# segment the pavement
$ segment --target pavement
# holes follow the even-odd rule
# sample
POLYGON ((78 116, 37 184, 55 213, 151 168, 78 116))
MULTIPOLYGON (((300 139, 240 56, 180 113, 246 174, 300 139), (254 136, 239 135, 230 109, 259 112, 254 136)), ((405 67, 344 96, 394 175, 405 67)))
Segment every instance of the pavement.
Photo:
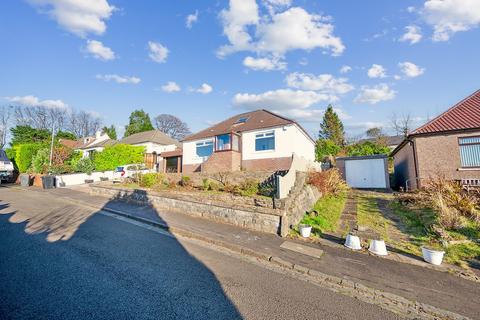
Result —
POLYGON ((0 319, 357 319, 400 319, 400 317, 381 308, 329 290, 322 287, 201 245, 195 241, 176 238, 166 231, 137 221, 65 201, 64 197, 56 193, 42 193, 0 187, 0 319))
POLYGON ((153 222, 170 230, 181 230, 186 234, 190 234, 211 243, 221 244, 228 248, 239 247, 244 248, 242 252, 259 257, 265 257, 270 260, 274 257, 278 261, 297 266, 363 285, 369 288, 396 295, 412 301, 416 301, 474 319, 480 319, 480 284, 445 272, 441 269, 438 270, 410 264, 402 263, 344 249, 339 245, 311 243, 291 239, 287 241, 300 245, 322 250, 325 253, 318 258, 285 248, 284 239, 274 235, 251 231, 190 216, 176 212, 170 212, 156 209, 149 206, 142 206, 111 200, 98 196, 93 196, 79 190, 63 189, 56 189, 47 191, 37 191, 45 196, 56 198, 76 204, 84 205, 127 215, 140 220, 153 222))

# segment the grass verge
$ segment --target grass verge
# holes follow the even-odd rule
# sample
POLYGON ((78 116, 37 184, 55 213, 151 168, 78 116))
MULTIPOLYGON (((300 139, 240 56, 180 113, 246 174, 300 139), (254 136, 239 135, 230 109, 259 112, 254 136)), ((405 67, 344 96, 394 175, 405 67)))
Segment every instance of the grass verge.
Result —
POLYGON ((339 226, 340 217, 344 208, 347 196, 346 193, 342 193, 338 195, 327 195, 323 197, 317 201, 313 208, 318 214, 315 215, 311 214, 306 214, 300 223, 303 224, 308 224, 312 226, 312 230, 314 234, 319 235, 324 232, 336 232, 339 226))
POLYGON ((359 226, 363 226, 367 228, 375 233, 382 239, 386 241, 390 240, 388 228, 390 221, 384 217, 381 211, 378 206, 377 200, 375 196, 365 194, 357 196, 357 222, 359 226))

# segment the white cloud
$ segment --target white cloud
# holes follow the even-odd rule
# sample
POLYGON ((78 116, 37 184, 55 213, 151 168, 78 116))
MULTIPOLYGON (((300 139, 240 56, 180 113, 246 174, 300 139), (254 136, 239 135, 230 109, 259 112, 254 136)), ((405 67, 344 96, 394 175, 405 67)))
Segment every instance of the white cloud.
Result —
POLYGON ((32 95, 28 95, 26 96, 22 96, 6 97, 5 99, 11 102, 24 106, 41 106, 54 109, 67 109, 68 105, 61 100, 41 100, 37 97, 32 95))
POLYGON ((176 82, 170 81, 164 85, 160 88, 165 92, 171 93, 176 92, 182 91, 179 85, 176 82))
MULTIPOLYGON (((277 89, 259 94, 239 93, 233 97, 232 104, 237 107, 249 110, 255 110, 263 108, 302 121, 320 121, 324 113, 322 109, 313 108, 314 105, 320 102, 329 101, 330 97, 325 94, 312 91, 285 89, 277 89)), ((336 108, 335 110, 343 120, 350 117, 341 109, 336 108)))
POLYGON ((237 93, 233 99, 233 105, 253 110, 263 108, 270 108, 274 110, 306 109, 321 101, 329 101, 329 96, 325 94, 320 94, 313 91, 309 91, 286 89, 278 89, 280 90, 269 91, 259 94, 237 93))
POLYGON ((433 27, 434 31, 433 38, 434 41, 446 41, 457 32, 463 31, 467 31, 480 25, 480 1, 476 0, 426 0, 421 13, 426 22, 433 27))
POLYGON ((169 51, 168 48, 157 42, 150 41, 148 42, 149 52, 149 56, 154 62, 161 63, 165 63, 168 56, 169 51))
POLYGON ((193 14, 189 14, 186 19, 186 27, 189 29, 191 29, 194 23, 196 23, 198 20, 198 10, 193 14))
POLYGON ((97 79, 102 80, 108 82, 113 81, 120 84, 137 84, 141 82, 141 79, 137 77, 131 76, 121 76, 114 74, 104 74, 106 75, 97 74, 96 77, 97 79))
POLYGON ((304 58, 301 58, 299 62, 299 64, 303 66, 307 66, 309 62, 308 63, 308 59, 304 58))
POLYGON ((411 78, 417 77, 421 75, 425 72, 425 69, 418 66, 413 63, 409 62, 402 62, 398 64, 398 65, 401 70, 401 71, 406 77, 411 78))
POLYGON ((416 8, 414 6, 410 6, 406 8, 407 12, 412 13, 416 11, 416 8))
POLYGON ((348 79, 344 78, 336 78, 330 74, 321 74, 317 76, 312 74, 303 73, 299 73, 295 72, 288 75, 285 79, 285 81, 289 87, 303 90, 307 90, 318 91, 325 94, 329 95, 331 101, 339 100, 336 96, 338 94, 344 94, 350 92, 355 88, 350 84, 348 83, 348 79))
POLYGON ((346 65, 345 65, 341 67, 340 72, 340 73, 344 74, 349 72, 353 69, 350 66, 346 65))
POLYGON ((63 28, 81 37, 86 37, 89 33, 100 35, 104 33, 106 29, 105 21, 109 19, 115 7, 109 4, 107 0, 29 0, 30 3, 41 10, 41 12, 45 12, 59 24, 63 28))
MULTIPOLYGON (((334 26, 328 22, 329 18, 315 14, 311 14, 299 7, 293 7, 281 12, 270 11, 268 15, 264 15, 260 18, 258 5, 255 0, 230 0, 229 8, 222 10, 220 15, 225 33, 230 43, 219 48, 216 55, 223 57, 234 52, 249 51, 264 55, 269 54, 281 57, 288 51, 301 49, 306 50, 321 48, 333 55, 340 55, 345 48, 340 38, 333 35, 334 26)), ((291 4, 287 1, 269 1, 271 6, 273 2, 291 4)))
POLYGON ((367 73, 369 78, 385 78, 386 76, 386 69, 381 65, 375 64, 374 63, 370 69, 369 69, 367 73))
POLYGON ((95 40, 88 40, 87 42, 86 51, 92 55, 93 57, 97 59, 106 61, 115 59, 115 53, 109 48, 103 45, 103 43, 99 41, 95 40))
POLYGON ((270 71, 275 70, 284 70, 286 67, 286 62, 282 61, 281 59, 276 57, 268 58, 267 57, 261 58, 256 58, 249 56, 247 56, 243 61, 243 65, 251 69, 256 70, 270 71))
POLYGON ((414 44, 419 42, 422 38, 421 29, 417 26, 413 25, 410 25, 405 27, 406 31, 399 40, 399 41, 406 42, 410 42, 410 44, 414 44))
POLYGON ((213 91, 213 87, 210 85, 206 83, 204 83, 197 89, 193 89, 193 91, 198 93, 207 94, 211 93, 213 91))
POLYGON ((380 102, 385 101, 391 100, 395 98, 396 92, 390 88, 387 84, 380 84, 372 87, 366 86, 361 87, 361 92, 354 100, 355 103, 364 103, 375 104, 380 102))

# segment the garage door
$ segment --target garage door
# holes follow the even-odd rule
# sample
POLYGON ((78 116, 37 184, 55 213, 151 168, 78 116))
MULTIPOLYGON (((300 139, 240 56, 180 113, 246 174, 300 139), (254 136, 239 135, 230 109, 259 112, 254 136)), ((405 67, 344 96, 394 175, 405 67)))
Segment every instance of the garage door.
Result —
POLYGON ((386 188, 386 180, 384 160, 382 159, 367 159, 363 160, 345 160, 345 168, 346 180, 348 185, 354 188, 386 188))

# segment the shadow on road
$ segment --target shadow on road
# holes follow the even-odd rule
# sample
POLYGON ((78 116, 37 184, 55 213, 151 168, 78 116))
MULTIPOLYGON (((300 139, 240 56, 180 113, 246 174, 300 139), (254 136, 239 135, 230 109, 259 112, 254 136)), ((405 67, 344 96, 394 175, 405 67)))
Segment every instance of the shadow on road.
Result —
POLYGON ((50 199, 50 208, 46 209, 45 196, 29 209, 21 205, 22 198, 15 199, 0 194, 0 296, 0 315, 7 318, 66 319, 88 319, 92 318, 119 319, 240 319, 241 315, 225 293, 215 275, 205 265, 190 254, 177 239, 102 214, 96 211, 72 205, 65 205, 50 199))

